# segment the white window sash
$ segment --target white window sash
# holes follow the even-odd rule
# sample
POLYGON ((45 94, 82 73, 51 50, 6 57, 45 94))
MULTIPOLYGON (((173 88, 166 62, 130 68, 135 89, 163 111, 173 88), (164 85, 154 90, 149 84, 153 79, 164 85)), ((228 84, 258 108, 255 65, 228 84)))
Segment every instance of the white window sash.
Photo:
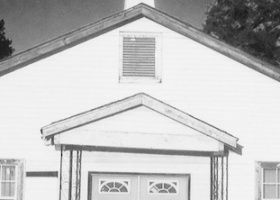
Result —
POLYGON ((268 168, 262 167, 262 193, 261 191, 262 196, 262 200, 279 200, 280 198, 279 191, 280 193, 280 191, 277 190, 279 190, 280 182, 278 182, 278 178, 279 168, 275 167, 275 168, 268 168), (276 182, 272 183, 273 182, 264 182, 264 170, 266 169, 273 169, 273 170, 275 169, 276 171, 275 175, 276 177, 276 182), (276 187, 276 198, 272 199, 273 198, 265 198, 264 195, 264 189, 265 185, 272 185, 276 187))
POLYGON ((4 199, 8 199, 15 200, 17 199, 17 188, 18 182, 17 184, 18 174, 17 176, 18 167, 17 165, 9 164, 0 164, 0 200, 4 199), (3 177, 2 170, 3 166, 10 166, 15 167, 15 180, 2 180, 2 175, 3 177), (2 187, 1 187, 3 183, 15 183, 14 196, 10 197, 11 196, 4 196, 2 195, 3 191, 2 192, 2 187))

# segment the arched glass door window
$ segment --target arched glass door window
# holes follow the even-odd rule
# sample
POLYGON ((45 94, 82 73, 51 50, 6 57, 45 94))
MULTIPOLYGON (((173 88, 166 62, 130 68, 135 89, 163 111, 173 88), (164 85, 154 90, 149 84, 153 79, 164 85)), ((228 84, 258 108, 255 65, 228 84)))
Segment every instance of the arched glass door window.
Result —
POLYGON ((124 194, 129 193, 129 180, 116 180, 100 179, 99 184, 99 192, 104 194, 109 193, 117 193, 124 194))
POLYGON ((151 194, 178 194, 178 182, 174 181, 149 181, 149 186, 148 193, 151 194))

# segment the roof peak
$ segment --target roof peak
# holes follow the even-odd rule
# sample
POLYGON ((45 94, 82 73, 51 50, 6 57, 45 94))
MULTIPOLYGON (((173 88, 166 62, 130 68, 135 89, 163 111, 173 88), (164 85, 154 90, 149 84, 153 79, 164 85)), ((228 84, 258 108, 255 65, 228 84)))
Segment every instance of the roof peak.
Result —
POLYGON ((125 2, 124 6, 125 10, 126 10, 137 5, 142 3, 150 6, 151 7, 155 8, 155 0, 125 0, 125 2))

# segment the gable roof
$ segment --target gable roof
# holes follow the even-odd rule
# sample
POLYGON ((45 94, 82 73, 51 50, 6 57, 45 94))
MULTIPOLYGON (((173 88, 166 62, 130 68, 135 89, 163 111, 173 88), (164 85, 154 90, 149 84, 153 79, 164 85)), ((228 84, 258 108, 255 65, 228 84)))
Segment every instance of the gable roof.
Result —
POLYGON ((238 49, 224 43, 208 35, 179 20, 153 8, 141 3, 133 8, 120 12, 116 14, 100 20, 94 23, 69 33, 50 41, 11 57, 1 62, 0 63, 0 76, 2 76, 16 70, 26 66, 32 63, 69 48, 107 32, 134 21, 143 17, 147 18, 172 30, 206 46, 231 58, 253 69, 278 81, 280 81, 280 69, 246 53, 238 49))
POLYGON ((53 123, 42 128, 41 131, 43 139, 48 140, 57 134, 79 127, 96 121, 101 120, 126 111, 140 106, 144 106, 173 120, 184 125, 193 129, 205 135, 215 139, 225 144, 229 147, 233 149, 238 149, 237 138, 225 132, 192 116, 167 104, 156 99, 144 93, 140 93, 135 95, 94 109, 53 123))

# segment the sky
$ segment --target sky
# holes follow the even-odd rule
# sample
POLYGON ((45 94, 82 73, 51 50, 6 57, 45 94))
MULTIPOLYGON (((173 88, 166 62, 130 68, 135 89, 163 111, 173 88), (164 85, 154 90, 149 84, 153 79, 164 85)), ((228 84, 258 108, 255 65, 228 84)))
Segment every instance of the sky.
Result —
MULTIPOLYGON (((6 37, 13 41, 12 45, 15 49, 14 55, 38 45, 86 25, 94 22, 100 19, 118 12, 124 9, 124 0, 0 0, 0 19, 5 19, 6 37)), ((204 14, 207 8, 214 0, 155 0, 155 7, 160 10, 176 17, 184 21, 197 28, 201 28, 205 16, 204 14)))

